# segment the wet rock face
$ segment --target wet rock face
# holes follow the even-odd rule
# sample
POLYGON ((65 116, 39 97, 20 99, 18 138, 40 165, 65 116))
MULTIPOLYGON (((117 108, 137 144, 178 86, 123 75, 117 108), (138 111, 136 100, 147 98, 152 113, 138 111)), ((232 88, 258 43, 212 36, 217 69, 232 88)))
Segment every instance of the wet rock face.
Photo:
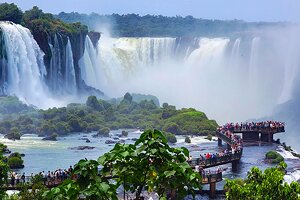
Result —
POLYGON ((96 47, 99 40, 101 36, 101 33, 92 31, 91 30, 88 34, 88 35, 92 42, 94 46, 95 47, 96 47))

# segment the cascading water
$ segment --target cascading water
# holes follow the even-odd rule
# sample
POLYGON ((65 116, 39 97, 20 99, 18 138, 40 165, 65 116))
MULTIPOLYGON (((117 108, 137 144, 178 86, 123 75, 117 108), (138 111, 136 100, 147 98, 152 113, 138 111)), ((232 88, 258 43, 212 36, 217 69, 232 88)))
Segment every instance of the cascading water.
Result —
POLYGON ((81 70, 81 76, 85 83, 90 86, 95 88, 100 89, 102 84, 101 84, 103 80, 102 75, 100 71, 100 60, 96 59, 98 58, 97 50, 94 47, 89 37, 87 35, 85 42, 85 48, 83 56, 80 60, 79 63, 81 70))
POLYGON ((61 92, 63 83, 62 70, 62 64, 63 62, 61 58, 65 56, 62 56, 63 51, 62 44, 62 39, 60 35, 55 34, 53 42, 49 42, 49 44, 51 51, 51 55, 52 55, 50 63, 50 76, 49 81, 50 79, 50 84, 49 84, 52 90, 57 92, 57 91, 61 92))
POLYGON ((83 79, 88 85, 102 90, 109 95, 116 95, 119 91, 124 92, 119 90, 121 85, 125 83, 130 79, 141 73, 146 66, 155 66, 162 63, 167 62, 172 58, 175 48, 175 39, 171 38, 121 38, 117 39, 113 38, 101 38, 96 49, 95 50, 88 36, 87 38, 84 55, 80 62, 81 70, 81 75, 83 79))
POLYGON ((6 83, 2 83, 5 85, 5 94, 16 95, 21 99, 32 104, 42 107, 44 107, 45 100, 47 89, 43 82, 43 77, 46 73, 45 65, 44 67, 43 62, 43 53, 40 49, 29 30, 19 25, 8 22, 0 22, 0 29, 2 30, 5 48, 5 61, 2 60, 1 66, 2 70, 2 80, 4 76, 5 82, 6 83), (6 64, 6 69, 3 68, 4 61, 6 64))
POLYGON ((276 105, 291 98, 294 85, 294 81, 300 61, 296 55, 299 49, 296 44, 299 44, 299 39, 293 40, 296 45, 291 45, 290 38, 283 38, 267 31, 256 34, 242 35, 235 38, 194 38, 190 39, 178 38, 101 38, 96 50, 87 41, 86 52, 85 63, 93 63, 92 67, 88 65, 82 66, 82 76, 88 85, 101 89, 107 94, 118 97, 128 91, 154 94, 160 98, 162 102, 168 102, 181 107, 195 107, 205 112, 211 117, 222 123, 229 120, 245 120, 252 118, 260 117, 270 114, 276 105), (289 52, 295 52, 291 55, 284 50, 285 45, 289 52))
POLYGON ((68 93, 74 94, 76 91, 76 85, 75 72, 73 59, 73 55, 72 50, 71 43, 68 37, 68 41, 66 47, 66 70, 65 75, 66 89, 68 93))

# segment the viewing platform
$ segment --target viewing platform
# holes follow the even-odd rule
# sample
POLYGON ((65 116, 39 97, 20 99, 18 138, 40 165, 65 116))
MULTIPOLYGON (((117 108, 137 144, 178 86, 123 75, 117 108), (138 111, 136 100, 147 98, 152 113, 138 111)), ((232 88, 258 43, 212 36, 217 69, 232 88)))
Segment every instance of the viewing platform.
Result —
POLYGON ((240 160, 242 156, 242 150, 241 150, 234 153, 229 153, 225 155, 220 157, 216 157, 208 159, 201 160, 203 159, 199 158, 196 158, 189 161, 188 162, 191 166, 191 167, 195 168, 196 164, 197 165, 203 169, 213 167, 230 163, 236 162, 240 160))
POLYGON ((278 133, 282 133, 285 132, 285 127, 284 126, 280 127, 273 127, 275 128, 266 127, 268 128, 260 127, 248 129, 244 128, 233 128, 232 131, 234 133, 240 133, 242 134, 242 138, 244 142, 256 141, 267 142, 272 143, 274 139, 274 134, 278 133))

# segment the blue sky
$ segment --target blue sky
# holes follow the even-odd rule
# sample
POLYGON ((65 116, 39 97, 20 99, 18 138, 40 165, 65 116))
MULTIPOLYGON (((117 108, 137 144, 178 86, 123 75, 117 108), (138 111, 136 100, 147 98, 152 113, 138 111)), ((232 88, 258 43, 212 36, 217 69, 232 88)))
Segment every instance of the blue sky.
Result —
POLYGON ((136 13, 141 15, 152 14, 158 14, 170 16, 180 15, 182 16, 191 15, 197 18, 218 19, 240 19, 248 21, 300 21, 300 0, 8 0, 6 1, 0 0, 0 2, 11 2, 17 4, 22 10, 26 10, 36 5, 43 9, 45 12, 58 13, 62 11, 67 12, 91 13, 92 12, 103 14, 120 13, 118 14, 136 13))

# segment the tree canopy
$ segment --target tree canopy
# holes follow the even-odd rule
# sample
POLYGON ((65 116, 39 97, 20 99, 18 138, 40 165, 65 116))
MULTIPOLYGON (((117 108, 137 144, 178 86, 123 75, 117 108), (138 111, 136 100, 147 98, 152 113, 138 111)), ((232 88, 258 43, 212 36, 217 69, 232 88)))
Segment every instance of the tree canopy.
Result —
POLYGON ((140 199, 143 191, 153 192, 157 192, 161 200, 167 199, 167 194, 177 194, 177 198, 181 199, 188 194, 194 194, 194 189, 201 189, 201 177, 199 173, 194 171, 186 161, 189 156, 189 151, 185 148, 173 148, 169 146, 165 137, 160 131, 154 130, 149 130, 144 132, 134 144, 116 144, 112 150, 102 156, 97 160, 82 160, 77 163, 74 169, 79 179, 66 181, 61 185, 52 189, 44 194, 45 199, 77 199, 81 194, 88 199, 98 199, 100 200, 117 199, 117 194, 116 190, 121 184, 126 192, 135 193, 136 199, 140 199), (109 182, 108 177, 114 180, 114 182, 109 182), (99 167, 102 170, 98 171, 99 167))
POLYGON ((0 21, 11 21, 15 23, 21 23, 23 14, 21 10, 14 4, 13 3, 9 4, 7 3, 4 3, 0 4, 0 21))

